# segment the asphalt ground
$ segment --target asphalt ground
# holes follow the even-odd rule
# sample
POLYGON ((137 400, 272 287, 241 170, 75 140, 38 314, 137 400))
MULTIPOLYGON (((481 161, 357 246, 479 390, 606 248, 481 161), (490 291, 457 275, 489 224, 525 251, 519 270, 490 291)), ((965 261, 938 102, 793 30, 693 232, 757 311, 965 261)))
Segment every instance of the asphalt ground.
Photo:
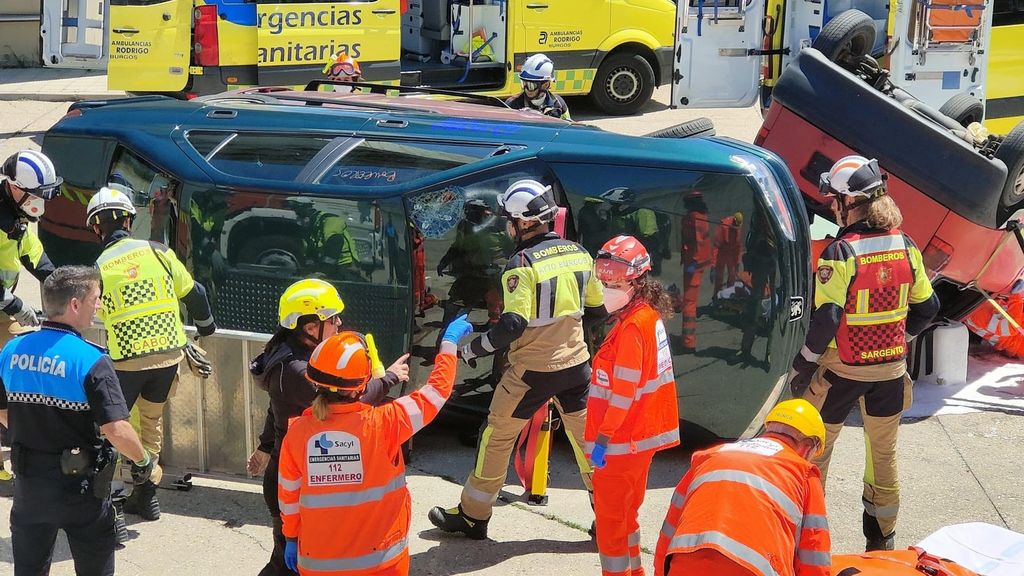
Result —
MULTIPOLYGON (((550 501, 547 507, 530 507, 520 501, 521 488, 507 486, 490 525, 490 541, 476 542, 438 533, 426 520, 426 512, 434 505, 450 506, 458 501, 461 483, 473 464, 474 453, 443 427, 433 425, 416 437, 408 475, 414 510, 410 542, 413 575, 494 574, 598 574, 599 566, 595 547, 585 532, 593 516, 562 433, 552 456, 550 501)), ((1024 501, 1021 488, 1019 456, 1024 434, 1024 419, 1004 408, 984 412, 933 417, 903 422, 899 446, 903 498, 896 545, 905 548, 945 525, 978 520, 1024 532, 1024 501)), ((143 523, 129 516, 132 541, 117 555, 118 575, 257 573, 269 556, 271 529, 257 479, 204 477, 195 479, 192 491, 160 490, 164 517, 157 523, 143 523)), ((859 552, 863 545, 860 526, 864 446, 857 417, 852 417, 838 441, 826 491, 835 553, 859 552)), ((642 134, 700 116, 708 116, 715 122, 718 134, 751 142, 761 122, 757 109, 713 111, 669 110, 667 90, 659 90, 641 117, 603 118, 580 101, 569 100, 574 117, 617 132, 642 134)), ((0 101, 0 158, 24 147, 38 147, 44 131, 64 114, 68 103, 33 100, 0 101)), ((653 547, 673 489, 686 468, 689 455, 680 449, 659 454, 652 469, 646 501, 640 512, 645 566, 651 570, 653 547)), ((51 573, 57 576, 75 573, 65 540, 60 536, 51 573)), ((0 574, 12 573, 9 525, 0 521, 0 574)), ((24 274, 17 292, 28 301, 38 301, 38 285, 24 274)), ((0 497, 0 516, 7 516, 11 507, 10 497, 0 497)), ((8 496, 10 485, 0 488, 8 496)))

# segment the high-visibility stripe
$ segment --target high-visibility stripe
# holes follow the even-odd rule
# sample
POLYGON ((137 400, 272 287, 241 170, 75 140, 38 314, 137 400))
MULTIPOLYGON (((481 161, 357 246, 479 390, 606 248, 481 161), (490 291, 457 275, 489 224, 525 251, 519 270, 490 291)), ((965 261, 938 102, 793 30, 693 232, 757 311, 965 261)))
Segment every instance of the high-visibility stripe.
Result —
POLYGON ((831 566, 831 558, 830 553, 826 552, 803 549, 799 549, 797 555, 799 562, 804 565, 811 566, 820 566, 824 567, 831 566))
POLYGON ((628 410, 633 403, 635 398, 628 396, 624 396, 613 393, 609 401, 609 406, 625 410, 628 410))
POLYGON ((778 576, 768 559, 749 547, 717 531, 709 531, 693 534, 684 534, 673 537, 669 545, 669 551, 682 548, 691 549, 704 544, 711 544, 719 547, 723 550, 745 562, 755 569, 761 576, 778 576))
POLYGON ((635 399, 639 400, 644 395, 653 393, 659 390, 662 386, 670 384, 674 386, 675 384, 675 378, 671 371, 667 370, 653 379, 647 381, 642 387, 638 388, 635 399))
POLYGON ((827 518, 825 515, 815 515, 809 514, 803 516, 803 523, 802 527, 805 529, 821 529, 828 530, 829 526, 827 518))
POLYGON ((396 398, 395 403, 404 409, 409 419, 414 432, 419 432, 424 426, 424 418, 421 410, 414 400, 407 396, 396 398))
POLYGON ((549 319, 554 317, 554 310, 555 306, 554 297, 554 278, 538 283, 537 298, 537 319, 549 319))
POLYGON ((640 569, 642 565, 640 556, 634 556, 630 555, 630 566, 631 570, 636 570, 640 569))
POLYGON ((753 473, 737 470, 730 470, 715 470, 694 478, 689 487, 687 497, 703 484, 715 482, 731 482, 745 485, 763 493, 784 511, 795 526, 801 525, 802 516, 801 508, 779 488, 764 478, 753 473))
MULTIPOLYGON (((675 429, 649 438, 634 442, 611 443, 607 444, 607 455, 623 455, 645 451, 659 448, 679 441, 679 430, 675 429)), ((587 451, 592 452, 595 442, 587 442, 587 451)))
POLYGON ((908 308, 881 312, 862 314, 847 314, 846 319, 847 325, 853 326, 864 325, 873 325, 894 322, 904 319, 908 313, 908 308))
POLYGON ((857 291, 856 298, 856 314, 865 314, 869 313, 869 289, 861 289, 857 291))
POLYGON ((630 558, 628 555, 624 556, 608 556, 599 553, 599 557, 602 570, 608 572, 624 572, 630 570, 630 558))
POLYGON ((610 389, 596 386, 591 386, 589 390, 589 396, 592 397, 605 400, 609 400, 613 394, 610 389))
POLYGON ((640 539, 640 531, 636 531, 630 534, 629 533, 627 544, 630 546, 636 546, 640 545, 641 540, 640 539))
POLYGON ((909 294, 910 284, 906 283, 900 284, 899 303, 899 308, 907 307, 909 303, 909 294))
POLYGON ((638 370, 621 366, 615 366, 613 370, 613 374, 615 378, 627 381, 633 383, 639 383, 641 376, 640 370, 638 370))
POLYGON ((674 491, 671 500, 670 504, 672 507, 679 508, 685 503, 686 495, 678 491, 674 491))
POLYGON ((821 355, 813 352, 805 344, 801 349, 800 353, 803 358, 809 362, 817 362, 821 355))
POLYGON ((279 509, 281 514, 284 515, 298 514, 300 510, 300 507, 298 503, 286 503, 280 500, 278 502, 279 509))
POLYGON ((287 491, 295 492, 301 488, 301 479, 292 480, 285 478, 280 474, 278 476, 278 484, 282 487, 287 491))
POLYGON ((446 401, 443 395, 432 385, 429 384, 422 387, 420 391, 425 399, 438 410, 442 409, 446 401))
POLYGON ((905 250, 907 247, 902 234, 895 234, 881 236, 861 238, 847 241, 848 244, 857 256, 869 255, 874 253, 887 252, 899 250, 905 250))
POLYGON ((862 499, 862 503, 865 510, 868 514, 874 517, 894 517, 898 515, 899 507, 898 505, 888 506, 877 506, 870 502, 862 499))
POLYGON ((118 242, 104 250, 97 259, 97 265, 101 266, 105 263, 113 259, 133 251, 149 247, 149 243, 141 240, 125 239, 118 242))
POLYGON ((214 323, 214 318, 211 316, 203 320, 193 319, 193 320, 197 327, 208 327, 214 323))
POLYGON ((167 308, 167 304, 162 302, 142 307, 132 307, 123 309, 113 313, 108 313, 106 317, 109 321, 113 322, 123 317, 130 316, 134 317, 139 316, 144 316, 153 311, 159 311, 167 308))
POLYGON ((397 491, 405 489, 406 485, 406 479, 404 474, 398 476, 385 485, 357 491, 322 494, 305 494, 301 496, 300 503, 303 508, 310 509, 318 509, 354 506, 379 501, 388 495, 397 491))
POLYGON ((499 493, 488 493, 468 485, 463 488, 464 495, 468 498, 475 501, 485 503, 492 503, 496 502, 499 493))
POLYGON ((481 346, 486 352, 493 353, 495 350, 495 348, 491 342, 487 333, 484 333, 479 340, 481 346))
POLYGON ((342 558, 312 558, 306 555, 299 555, 298 560, 299 567, 312 571, 367 570, 381 565, 401 555, 407 548, 407 539, 403 539, 386 549, 362 556, 342 558))

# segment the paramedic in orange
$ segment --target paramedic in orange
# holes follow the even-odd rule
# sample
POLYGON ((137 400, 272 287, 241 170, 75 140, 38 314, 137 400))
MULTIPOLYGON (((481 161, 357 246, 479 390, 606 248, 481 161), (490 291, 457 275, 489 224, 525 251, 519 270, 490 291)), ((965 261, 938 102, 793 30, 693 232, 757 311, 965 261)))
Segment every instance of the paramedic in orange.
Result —
POLYGON ((605 243, 595 259, 595 274, 604 286, 605 305, 615 322, 594 358, 585 432, 587 452, 595 469, 593 476, 596 538, 603 576, 644 576, 640 554, 639 509, 644 500, 649 469, 655 452, 679 445, 679 418, 670 347, 662 315, 671 315, 671 304, 660 283, 650 277, 652 259, 643 244, 632 236, 618 236, 605 243))
POLYGON ((458 340, 473 331, 464 314, 448 325, 428 383, 416 391, 376 408, 358 401, 373 372, 383 372, 372 339, 353 332, 342 332, 321 343, 312 353, 305 376, 318 390, 312 406, 290 425, 281 449, 278 493, 286 545, 285 563, 300 574, 333 575, 407 575, 409 570, 408 535, 412 502, 407 487, 401 445, 435 418, 450 395, 456 374, 458 340))
POLYGON ((818 260, 814 294, 815 306, 805 344, 793 361, 789 379, 793 397, 804 397, 821 410, 827 431, 824 455, 815 461, 826 479, 832 447, 854 405, 859 403, 868 453, 864 477, 862 526, 867 550, 892 550, 900 501, 896 453, 900 416, 912 403, 912 382, 906 371, 907 342, 927 327, 940 307, 926 273, 921 252, 899 228, 903 218, 894 201, 886 194, 885 179, 876 161, 853 155, 840 159, 821 179, 821 193, 834 197, 833 208, 840 231, 818 260))
POLYGON ((682 353, 694 353, 696 348, 697 305, 704 273, 712 261, 712 246, 709 228, 708 209, 701 192, 694 191, 687 194, 684 200, 684 207, 688 210, 681 220, 681 248, 680 261, 684 268, 682 319, 682 353))
POLYGON ((723 445, 693 454, 690 468, 676 489, 656 547, 654 564, 656 576, 770 576, 829 576, 831 544, 820 472, 808 459, 813 455, 820 455, 823 449, 825 427, 817 410, 807 400, 795 399, 780 403, 766 416, 764 433, 755 438, 723 445))
POLYGON ((737 212, 730 216, 722 219, 716 231, 715 247, 716 251, 715 260, 715 293, 723 288, 734 284, 738 278, 738 270, 741 259, 742 249, 742 240, 741 233, 744 217, 741 212, 737 212))

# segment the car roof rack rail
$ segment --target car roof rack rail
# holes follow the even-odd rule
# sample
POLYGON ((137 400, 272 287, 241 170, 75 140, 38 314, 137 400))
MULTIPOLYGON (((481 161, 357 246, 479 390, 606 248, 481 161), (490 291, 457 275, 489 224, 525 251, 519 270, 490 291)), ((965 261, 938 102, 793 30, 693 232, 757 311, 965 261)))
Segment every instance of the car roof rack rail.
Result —
POLYGON ((69 106, 68 111, 81 110, 106 106, 112 104, 123 104, 158 101, 179 100, 170 96, 159 94, 144 95, 127 97, 120 97, 101 99, 78 101, 74 102, 69 106))
POLYGON ((440 95, 464 98, 488 105, 509 108, 504 100, 499 97, 442 89, 362 82, 342 81, 318 79, 309 82, 305 87, 304 91, 318 91, 321 86, 336 86, 364 88, 375 94, 386 94, 390 92, 397 92, 401 94, 415 94, 415 93, 440 95))

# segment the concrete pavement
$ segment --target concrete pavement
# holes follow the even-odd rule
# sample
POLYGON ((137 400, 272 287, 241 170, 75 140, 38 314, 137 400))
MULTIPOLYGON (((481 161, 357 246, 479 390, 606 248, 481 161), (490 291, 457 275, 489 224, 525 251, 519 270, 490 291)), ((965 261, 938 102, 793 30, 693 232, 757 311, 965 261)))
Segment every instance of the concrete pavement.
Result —
MULTIPOLYGON (((473 464, 474 450, 459 443, 451 432, 436 424, 416 438, 408 476, 414 504, 411 543, 414 575, 494 574, 598 574, 597 554, 585 531, 593 517, 565 442, 557 443, 553 459, 549 507, 533 508, 518 502, 519 489, 508 487, 491 525, 492 542, 474 542, 437 533, 424 518, 433 505, 451 506, 458 501, 460 485, 473 464)), ((1024 439, 1024 419, 998 411, 944 416, 904 422, 900 443, 904 503, 897 535, 897 546, 909 546, 944 525, 970 521, 983 521, 1024 532, 1024 498, 1019 487, 1019 447, 1024 439)), ((118 575, 257 573, 269 555, 271 528, 257 481, 241 478, 199 478, 192 492, 160 491, 165 513, 160 523, 132 523, 133 540, 118 555, 118 575)), ((863 451, 861 432, 855 416, 838 440, 827 490, 835 552, 856 552, 863 546, 860 528, 863 451)), ((720 134, 751 142, 761 121, 756 110, 684 111, 666 109, 667 93, 661 89, 642 117, 601 119, 581 101, 569 101, 575 117, 609 129, 638 135, 706 114, 714 120, 720 134)), ((45 130, 63 115, 68 103, 25 100, 0 104, 0 158, 23 147, 38 147, 45 130)), ((643 563, 650 570, 656 537, 672 491, 687 466, 687 454, 679 449, 659 456, 652 471, 647 499, 641 511, 642 543, 647 552, 643 563)), ((11 574, 10 527, 0 520, 0 574, 11 574)), ((65 539, 60 536, 52 575, 74 574, 65 539)), ((17 291, 29 301, 37 301, 37 286, 26 274, 17 291)), ((9 498, 0 498, 0 517, 6 517, 12 504, 9 498)), ((48 93, 61 93, 55 84, 48 93)))
POLYGON ((124 97, 124 91, 108 90, 106 71, 75 70, 46 68, 2 68, 0 72, 0 101, 23 100, 57 102, 124 97))

